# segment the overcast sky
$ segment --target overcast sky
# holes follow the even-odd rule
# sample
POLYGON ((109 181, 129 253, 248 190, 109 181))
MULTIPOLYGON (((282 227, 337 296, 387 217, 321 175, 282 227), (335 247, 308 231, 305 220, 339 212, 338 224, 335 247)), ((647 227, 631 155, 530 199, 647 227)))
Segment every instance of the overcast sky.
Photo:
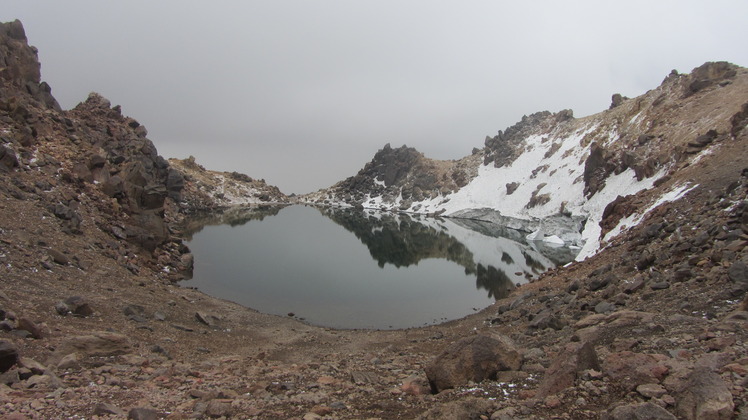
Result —
POLYGON ((279 186, 286 193, 304 193, 325 187, 354 174, 385 144, 413 146, 434 159, 456 159, 483 145, 484 138, 517 122, 525 113, 572 108, 577 118, 607 109, 613 92, 632 97, 658 86, 672 68, 685 73, 707 61, 725 60, 748 67, 748 1, 723 1, 405 1, 311 1, 307 0, 241 1, 55 1, 3 0, 0 21, 22 20, 30 43, 39 49, 43 80, 48 81, 62 107, 69 110, 94 90, 122 107, 123 113, 144 123, 161 156, 183 158, 193 154, 208 169, 239 171, 279 186))

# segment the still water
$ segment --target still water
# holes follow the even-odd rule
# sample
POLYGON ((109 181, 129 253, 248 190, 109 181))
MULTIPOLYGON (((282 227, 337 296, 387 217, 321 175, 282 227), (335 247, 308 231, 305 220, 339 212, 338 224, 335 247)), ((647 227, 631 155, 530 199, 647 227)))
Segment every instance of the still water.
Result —
POLYGON ((507 295, 517 284, 574 258, 573 251, 566 249, 538 249, 537 245, 525 243, 520 233, 483 223, 450 219, 416 218, 411 216, 350 209, 316 208, 296 205, 282 208, 246 209, 234 213, 191 221, 186 230, 195 261, 193 279, 182 283, 217 297, 227 299, 265 313, 283 315, 291 313, 311 324, 335 328, 387 329, 417 327, 460 318, 488 306, 497 299, 507 295))

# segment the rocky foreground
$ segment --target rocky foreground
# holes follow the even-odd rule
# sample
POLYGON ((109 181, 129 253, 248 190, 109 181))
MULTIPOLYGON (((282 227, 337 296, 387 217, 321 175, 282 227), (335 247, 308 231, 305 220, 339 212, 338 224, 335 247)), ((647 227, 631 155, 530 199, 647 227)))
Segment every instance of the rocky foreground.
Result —
MULTIPOLYGON (((0 415, 9 419, 91 418, 150 418, 366 419, 370 418, 519 419, 567 418, 572 419, 748 419, 748 303, 748 188, 746 106, 720 134, 719 145, 698 160, 681 161, 676 179, 693 181, 694 188, 678 200, 662 203, 591 258, 546 274, 483 311, 465 319, 433 327, 394 331, 339 331, 305 325, 293 319, 262 314, 175 284, 193 264, 177 224, 189 181, 156 153, 145 128, 95 93, 73 110, 61 111, 41 77, 35 50, 28 46, 23 28, 18 21, 0 25, 0 384, 0 415)), ((645 191, 627 199, 649 201, 645 191)))

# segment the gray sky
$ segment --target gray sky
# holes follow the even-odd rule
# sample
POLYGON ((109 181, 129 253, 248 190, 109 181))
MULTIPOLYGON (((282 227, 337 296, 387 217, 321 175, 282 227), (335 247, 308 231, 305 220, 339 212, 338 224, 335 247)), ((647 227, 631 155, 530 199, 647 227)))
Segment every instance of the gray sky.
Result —
POLYGON ((22 19, 31 45, 39 47, 43 79, 49 82, 62 107, 69 110, 95 90, 146 126, 161 155, 182 158, 192 155, 208 169, 239 171, 279 186, 286 193, 303 193, 326 187, 355 173, 385 144, 413 146, 434 159, 455 159, 468 155, 473 147, 482 147, 485 135, 494 135, 532 112, 572 108, 577 118, 607 109, 613 92, 633 97, 657 86, 673 68, 685 73, 707 61, 725 60, 748 67, 748 1, 436 1, 317 1, 285 0, 263 1, 55 1, 3 0, 0 21, 22 19))

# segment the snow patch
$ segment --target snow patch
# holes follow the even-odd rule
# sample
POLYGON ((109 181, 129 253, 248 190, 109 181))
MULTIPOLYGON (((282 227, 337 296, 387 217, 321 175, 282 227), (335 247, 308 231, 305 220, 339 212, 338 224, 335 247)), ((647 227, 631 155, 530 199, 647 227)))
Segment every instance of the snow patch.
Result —
POLYGON ((551 245, 563 246, 565 243, 563 239, 556 235, 552 235, 544 238, 543 239, 544 242, 551 245))
POLYGON ((678 200, 686 194, 698 186, 699 185, 690 186, 690 184, 685 184, 669 191, 661 196, 656 202, 651 205, 640 214, 636 213, 621 219, 615 228, 608 232, 605 236, 604 241, 606 242, 614 238, 624 231, 633 228, 639 224, 647 214, 662 204, 678 200))
POLYGON ((655 181, 665 175, 666 170, 664 168, 652 177, 637 181, 634 170, 629 169, 617 175, 612 175, 606 179, 605 187, 590 198, 583 206, 583 210, 587 213, 588 217, 582 236, 585 242, 580 253, 577 257, 577 261, 581 261, 595 254, 600 249, 600 237, 602 229, 599 224, 602 219, 602 215, 606 206, 620 195, 621 196, 631 195, 653 187, 655 181))

